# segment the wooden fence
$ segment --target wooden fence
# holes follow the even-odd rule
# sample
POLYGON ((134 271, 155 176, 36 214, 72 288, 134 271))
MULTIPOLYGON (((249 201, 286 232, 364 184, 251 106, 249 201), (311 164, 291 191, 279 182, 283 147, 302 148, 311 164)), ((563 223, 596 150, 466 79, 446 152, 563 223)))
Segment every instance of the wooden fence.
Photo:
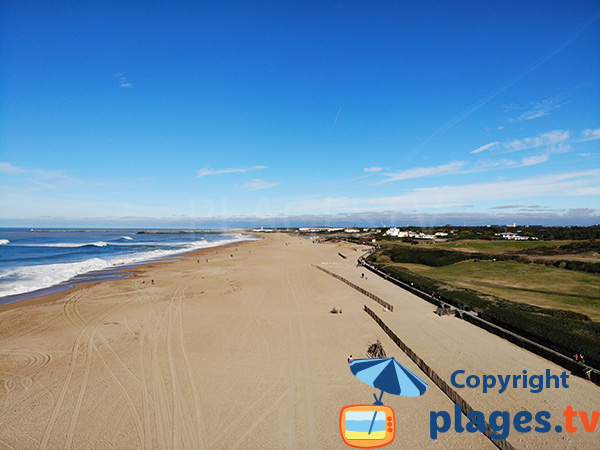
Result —
MULTIPOLYGON (((411 349, 369 308, 364 304, 364 309, 386 333, 394 342, 421 370, 425 374, 456 404, 460 405, 465 416, 474 410, 469 403, 468 403, 447 383, 428 365, 411 349)), ((505 439, 495 439, 490 436, 493 431, 490 427, 488 422, 485 421, 486 429, 485 436, 497 447, 502 450, 516 450, 516 448, 505 439)))
POLYGON ((317 265, 312 264, 312 266, 339 280, 345 283, 351 287, 385 307, 390 311, 393 312, 393 306, 383 300, 379 297, 369 292, 357 285, 344 278, 317 265))

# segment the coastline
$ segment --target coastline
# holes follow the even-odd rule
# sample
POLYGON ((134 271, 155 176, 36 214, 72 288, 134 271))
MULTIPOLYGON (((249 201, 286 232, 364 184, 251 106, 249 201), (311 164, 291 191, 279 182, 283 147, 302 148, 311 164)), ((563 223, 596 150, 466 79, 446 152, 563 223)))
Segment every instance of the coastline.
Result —
MULTIPOLYGON (((385 394, 383 401, 397 412, 398 441, 410 448, 496 448, 480 434, 445 432, 434 442, 429 437, 429 411, 452 411, 453 404, 389 338, 361 308, 364 304, 384 315, 386 321, 446 382, 457 368, 470 373, 519 374, 525 368, 531 374, 562 370, 557 366, 465 322, 435 315, 431 305, 377 277, 362 278, 355 261, 359 254, 353 244, 317 244, 298 236, 278 234, 263 239, 200 250, 169 261, 144 264, 131 277, 86 285, 0 312, 3 336, 0 346, 1 385, 0 398, 0 443, 8 448, 181 447, 213 449, 246 448, 347 448, 339 436, 339 412, 344 405, 372 403, 373 388, 357 380, 348 369, 347 355, 362 359, 369 343, 379 338, 388 355, 430 384, 426 394, 416 399, 385 394), (395 305, 393 313, 383 312, 381 306, 338 280, 314 268, 312 264, 325 267, 395 305), (343 314, 329 314, 332 305, 343 310, 343 314)), ((566 404, 591 413, 600 401, 600 388, 582 379, 570 379, 570 389, 547 390, 535 395, 524 389, 511 389, 500 396, 465 388, 461 394, 475 408, 488 414, 499 407, 510 412, 548 410, 557 422, 566 404)), ((513 430, 508 440, 520 448, 599 448, 594 433, 517 433, 513 430)))
MULTIPOLYGON (((79 285, 119 279, 127 276, 135 271, 138 267, 156 262, 169 261, 174 260, 182 256, 207 249, 227 246, 258 239, 255 234, 242 230, 230 230, 223 232, 212 231, 207 233, 199 231, 189 232, 185 230, 176 230, 172 232, 167 230, 166 234, 202 234, 241 235, 249 237, 248 241, 244 240, 224 244, 208 245, 207 247, 169 254, 138 261, 110 266, 101 269, 80 273, 70 278, 53 285, 21 293, 2 296, 0 298, 0 311, 4 305, 13 304, 32 299, 67 291, 79 285)), ((62 233, 69 232, 109 232, 118 234, 126 231, 122 230, 37 230, 31 229, 30 232, 58 232, 62 233)), ((142 234, 163 234, 163 231, 152 231, 142 232, 142 234)), ((134 230, 128 230, 130 234, 134 230)))
MULTIPOLYGON (((101 283, 134 277, 146 269, 158 267, 158 264, 163 264, 173 262, 185 257, 204 256, 210 254, 210 250, 223 248, 224 249, 244 243, 251 242, 253 240, 248 240, 211 247, 208 247, 183 253, 176 254, 153 260, 133 264, 121 267, 117 266, 108 268, 98 271, 93 271, 93 275, 89 276, 90 272, 81 274, 71 279, 53 286, 25 293, 2 297, 0 297, 0 312, 24 306, 35 304, 42 302, 58 300, 63 296, 80 289, 84 289, 101 283), (4 303, 2 301, 16 297, 20 298, 4 303), (89 277, 92 278, 88 281, 76 281, 79 279, 84 279, 89 277), (94 278, 100 278, 95 281, 94 278)), ((239 234, 252 235, 249 233, 244 233, 240 232, 239 234)))
POLYGON ((146 234, 221 234, 238 232, 243 234, 242 231, 236 230, 183 230, 173 229, 171 230, 167 229, 163 230, 141 229, 66 229, 36 229, 32 228, 27 232, 50 233, 95 233, 99 232, 112 233, 123 233, 146 234))

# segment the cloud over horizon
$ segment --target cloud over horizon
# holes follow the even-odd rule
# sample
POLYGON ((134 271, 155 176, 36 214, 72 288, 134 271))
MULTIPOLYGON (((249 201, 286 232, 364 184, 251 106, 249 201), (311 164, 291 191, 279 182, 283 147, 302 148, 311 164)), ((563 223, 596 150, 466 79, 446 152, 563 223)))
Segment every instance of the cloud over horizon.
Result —
POLYGON ((405 170, 393 173, 387 173, 383 174, 388 178, 375 184, 382 184, 402 180, 440 175, 447 175, 456 173, 465 166, 466 162, 464 161, 453 161, 446 164, 430 167, 419 167, 405 170))
POLYGON ((581 141, 580 142, 596 140, 600 139, 600 128, 596 129, 587 129, 583 130, 581 134, 582 134, 583 138, 579 140, 581 141))
POLYGON ((127 79, 122 72, 119 72, 115 74, 116 77, 119 81, 119 87, 122 88, 131 88, 133 87, 133 83, 127 81, 127 79))
POLYGON ((501 143, 497 141, 495 141, 490 143, 489 143, 478 148, 470 152, 470 153, 475 154, 480 153, 490 148, 499 144, 501 143))
POLYGON ((544 133, 532 138, 516 139, 504 144, 504 146, 507 150, 507 152, 512 152, 536 148, 544 146, 552 146, 563 142, 569 139, 570 135, 569 131, 557 129, 550 132, 544 133))
POLYGON ((212 175, 216 175, 232 173, 243 173, 255 170, 260 170, 267 169, 269 166, 255 166, 247 168, 236 168, 218 169, 216 170, 205 168, 200 169, 197 171, 196 178, 201 178, 205 176, 212 175))
MULTIPOLYGON (((471 184, 437 186, 412 189, 401 195, 376 197, 335 197, 331 196, 299 202, 294 205, 298 212, 309 212, 313 213, 336 210, 354 210, 361 209, 368 210, 373 208, 393 210, 410 208, 424 210, 430 208, 445 208, 466 203, 524 199, 547 196, 575 197, 585 195, 597 195, 596 191, 600 189, 600 169, 586 171, 570 172, 524 178, 518 180, 502 181, 495 181, 471 184)), ((536 161, 526 161, 532 164, 536 161)))
POLYGON ((276 186, 280 184, 280 182, 270 182, 266 180, 262 179, 255 179, 251 181, 247 183, 246 183, 240 187, 241 189, 252 190, 259 190, 271 188, 276 186))

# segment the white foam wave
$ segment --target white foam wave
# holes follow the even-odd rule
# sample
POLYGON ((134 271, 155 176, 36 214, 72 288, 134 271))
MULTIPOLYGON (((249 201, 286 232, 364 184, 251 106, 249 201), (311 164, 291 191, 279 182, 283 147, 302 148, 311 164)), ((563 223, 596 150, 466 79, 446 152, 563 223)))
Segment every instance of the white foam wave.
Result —
POLYGON ((39 247, 64 248, 77 248, 91 246, 100 247, 104 247, 110 244, 103 241, 97 241, 99 242, 83 243, 58 243, 36 244, 22 244, 22 246, 39 247))
POLYGON ((48 288, 67 281, 78 275, 93 271, 140 263, 147 261, 160 259, 205 248, 220 246, 237 242, 257 239, 248 236, 238 235, 234 235, 221 240, 209 242, 202 240, 189 243, 182 247, 165 250, 158 250, 148 251, 104 259, 94 258, 78 262, 30 266, 6 269, 0 271, 0 279, 11 280, 0 283, 0 297, 21 294, 34 291, 39 289, 48 288))
POLYGON ((7 245, 11 242, 7 239, 0 239, 0 245, 7 245))
MULTIPOLYGON (((35 244, 21 244, 21 246, 30 247, 39 247, 62 248, 78 248, 90 246, 100 247, 111 246, 143 246, 166 247, 182 248, 187 247, 194 243, 187 241, 183 242, 149 242, 151 241, 143 242, 138 241, 132 242, 118 242, 114 241, 106 242, 102 241, 87 243, 57 243, 35 244)), ((203 240, 201 241, 193 241, 196 242, 206 242, 203 240)))

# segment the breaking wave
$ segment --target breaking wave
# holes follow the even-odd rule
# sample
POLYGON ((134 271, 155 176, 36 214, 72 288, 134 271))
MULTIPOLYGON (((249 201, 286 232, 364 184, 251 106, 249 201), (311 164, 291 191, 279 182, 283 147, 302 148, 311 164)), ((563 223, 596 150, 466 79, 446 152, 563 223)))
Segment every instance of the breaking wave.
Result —
MULTIPOLYGON (((256 239, 248 236, 234 235, 227 238, 210 242, 200 240, 187 243, 178 243, 179 247, 138 252, 129 254, 104 258, 94 257, 83 261, 64 263, 47 264, 8 268, 0 270, 0 278, 4 281, 0 282, 0 297, 21 294, 51 287, 68 281, 76 276, 90 272, 130 265, 161 259, 205 248, 220 246, 237 242, 256 239)), ((83 244, 44 244, 45 246, 66 247, 72 247, 95 246, 100 247, 108 245, 104 242, 83 244)))

